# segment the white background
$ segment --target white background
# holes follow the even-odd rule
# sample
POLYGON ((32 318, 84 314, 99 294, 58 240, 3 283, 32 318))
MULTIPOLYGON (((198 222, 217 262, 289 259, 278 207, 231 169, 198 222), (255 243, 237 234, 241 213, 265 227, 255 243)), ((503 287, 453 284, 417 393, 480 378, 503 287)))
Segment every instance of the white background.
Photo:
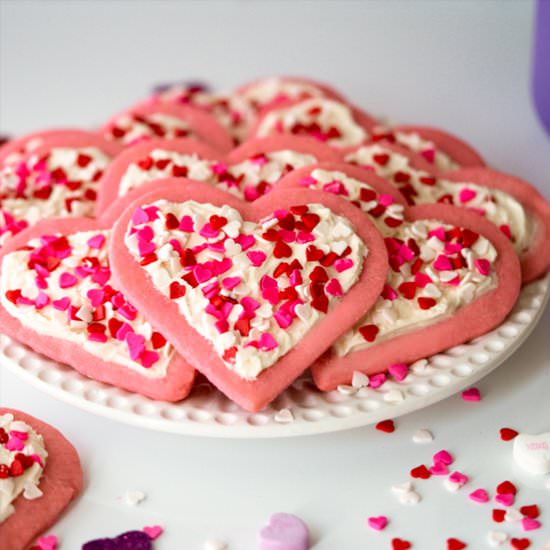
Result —
MULTIPOLYGON (((550 199, 550 141, 536 121, 529 95, 531 34, 533 7, 530 2, 281 2, 45 1, 41 2, 0 0, 0 130, 17 134, 49 126, 74 125, 91 126, 144 95, 152 83, 182 79, 201 79, 226 89, 255 77, 272 74, 304 75, 328 81, 365 109, 405 122, 420 122, 449 128, 476 145, 490 164, 533 181, 550 199)), ((449 495, 437 478, 417 484, 425 500, 415 508, 401 508, 390 493, 389 486, 407 479, 407 471, 444 447, 457 454, 457 468, 473 476, 472 486, 490 488, 507 477, 521 484, 520 503, 544 502, 543 529, 533 536, 535 550, 550 538, 550 491, 542 489, 543 481, 523 474, 512 464, 511 445, 500 442, 497 429, 506 425, 530 432, 550 430, 550 314, 548 310, 534 334, 512 358, 479 385, 484 396, 480 404, 463 403, 458 396, 399 420, 397 432, 386 436, 370 427, 337 434, 278 441, 224 441, 170 436, 118 425, 59 403, 0 370, 0 402, 32 413, 60 428, 79 449, 86 474, 86 493, 53 530, 62 538, 62 549, 75 549, 86 540, 158 522, 167 530, 156 546, 160 550, 200 549, 205 538, 215 535, 229 542, 231 550, 255 549, 255 533, 272 511, 296 512, 311 525, 316 550, 387 549, 393 535, 410 539, 416 549, 444 549, 447 536, 463 538, 472 549, 486 548, 485 534, 492 525, 489 506, 474 506, 463 494, 449 495), (116 499, 128 489, 145 490, 148 501, 132 510, 116 499), (428 426, 437 435, 434 444, 423 448, 410 442, 413 431, 428 426), (364 527, 367 515, 389 515, 391 524, 382 534, 364 527)), ((520 529, 507 526, 505 530, 518 536, 520 529)))

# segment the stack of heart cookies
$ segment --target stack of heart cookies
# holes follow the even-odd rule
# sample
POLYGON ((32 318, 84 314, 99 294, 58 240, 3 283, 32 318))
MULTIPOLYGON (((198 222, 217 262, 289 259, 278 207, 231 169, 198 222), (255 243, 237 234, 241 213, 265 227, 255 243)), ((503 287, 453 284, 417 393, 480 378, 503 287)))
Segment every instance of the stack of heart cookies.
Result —
POLYGON ((181 84, 159 87, 152 97, 112 117, 100 129, 48 129, 15 139, 0 147, 0 319, 2 332, 94 379, 160 400, 179 401, 189 395, 198 371, 230 399, 249 411, 261 410, 308 369, 322 392, 350 383, 359 374, 371 376, 420 359, 478 337, 502 323, 517 300, 521 286, 542 276, 550 268, 550 206, 535 188, 516 177, 488 168, 473 147, 447 132, 423 126, 387 126, 327 85, 300 78, 266 78, 242 86, 230 93, 214 92, 202 86, 181 84))

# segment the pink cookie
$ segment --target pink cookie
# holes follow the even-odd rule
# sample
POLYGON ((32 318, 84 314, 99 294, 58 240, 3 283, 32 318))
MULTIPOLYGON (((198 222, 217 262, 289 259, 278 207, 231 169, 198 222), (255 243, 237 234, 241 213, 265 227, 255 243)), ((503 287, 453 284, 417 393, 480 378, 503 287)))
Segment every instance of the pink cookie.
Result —
MULTIPOLYGON (((37 486, 42 495, 38 492, 30 495, 32 499, 27 498, 21 493, 12 502, 15 511, 4 520, 0 522, 0 540, 5 550, 26 550, 34 539, 55 523, 68 505, 80 493, 82 485, 82 471, 78 454, 72 445, 64 438, 62 434, 51 426, 31 416, 16 410, 0 407, 0 416, 11 414, 16 422, 23 422, 42 437, 47 455, 42 473, 37 486)), ((29 467, 27 462, 32 462, 34 468, 41 468, 43 463, 38 454, 30 455, 24 449, 20 452, 26 457, 13 458, 8 472, 3 472, 8 478, 14 475, 26 475, 29 467), (18 466, 14 464, 17 460, 18 466), (38 464, 33 464, 39 460, 38 464)))
POLYGON ((122 199, 98 221, 81 218, 45 220, 15 236, 2 250, 0 255, 2 294, 0 298, 0 320, 3 332, 55 360, 68 364, 85 376, 160 400, 177 401, 187 396, 193 383, 194 371, 173 349, 161 334, 152 329, 112 282, 107 253, 113 223, 129 202, 122 199), (20 285, 21 275, 28 273, 26 289, 22 290, 20 285))
POLYGON ((0 147, 0 167, 5 164, 15 162, 19 160, 21 156, 32 151, 43 144, 46 140, 51 144, 56 146, 59 142, 62 146, 68 135, 77 136, 89 134, 83 130, 71 128, 65 128, 63 129, 52 129, 34 132, 8 141, 0 147))
POLYGON ((150 140, 131 147, 122 153, 110 167, 101 182, 98 197, 98 211, 102 212, 121 196, 136 190, 141 193, 143 189, 137 189, 147 182, 160 179, 177 177, 207 182, 246 200, 253 200, 266 193, 286 174, 293 169, 321 161, 338 160, 339 156, 333 149, 311 138, 278 136, 264 139, 252 140, 235 149, 226 156, 195 140, 184 139, 170 140, 150 140))
POLYGON ((20 139, 21 143, 15 152, 6 156, 6 162, 0 166, 0 246, 14 234, 44 218, 84 216, 93 216, 95 212, 95 205, 98 183, 105 169, 120 150, 119 145, 107 141, 96 134, 84 131, 68 130, 36 134, 20 139), (17 153, 26 148, 27 152, 17 153))
POLYGON ((162 331, 182 355, 224 393, 247 410, 260 410, 297 378, 331 343, 360 317, 380 291, 387 272, 386 254, 379 234, 363 213, 336 197, 309 190, 276 191, 248 205, 211 186, 192 182, 175 186, 167 180, 155 190, 136 199, 115 225, 110 254, 114 274, 124 290, 152 323, 162 331), (179 258, 179 263, 170 268, 159 257, 179 258), (369 252, 363 262, 365 244, 369 252))
POLYGON ((421 156, 439 171, 444 172, 460 167, 485 166, 485 162, 478 152, 466 142, 454 135, 439 129, 426 126, 404 125, 398 125, 390 128, 381 127, 374 132, 373 139, 377 141, 382 139, 396 142, 421 156))
POLYGON ((393 363, 411 363, 482 335, 500 324, 515 304, 519 292, 521 279, 518 260, 509 241, 495 226, 476 214, 447 205, 424 205, 409 208, 406 214, 406 223, 396 228, 394 236, 385 238, 390 264, 389 276, 381 296, 376 304, 358 324, 335 344, 312 368, 315 382, 321 390, 331 390, 341 384, 350 384, 354 372, 359 371, 370 375, 384 371, 393 363))
POLYGON ((271 108, 283 102, 308 99, 317 97, 332 99, 342 102, 346 102, 346 100, 341 94, 331 87, 323 83, 309 79, 298 77, 290 77, 268 77, 256 80, 241 86, 234 91, 234 96, 240 97, 244 100, 257 112, 271 108))
POLYGON ((307 135, 338 149, 343 149, 356 146, 369 139, 372 130, 376 124, 376 120, 369 114, 347 103, 323 97, 314 97, 309 99, 281 102, 270 108, 264 110, 256 123, 251 129, 250 137, 267 137, 273 135, 307 135))
POLYGON ((283 513, 278 513, 272 515, 269 519, 269 524, 261 529, 258 536, 259 545, 257 550, 307 550, 310 548, 309 531, 307 526, 301 519, 294 515, 283 513))
POLYGON ((410 204, 440 203, 451 204, 466 208, 486 217, 498 226, 512 241, 521 259, 523 282, 527 283, 541 276, 550 266, 550 253, 545 243, 550 237, 550 207, 541 195, 529 184, 517 178, 485 168, 466 168, 442 174, 432 169, 425 160, 401 147, 390 143, 381 142, 373 144, 366 144, 346 151, 344 157, 346 161, 366 168, 386 179, 398 188, 410 204))
POLYGON ((520 178, 486 168, 465 168, 446 174, 446 178, 457 183, 467 182, 488 188, 503 191, 518 201, 525 209, 526 215, 534 225, 526 249, 520 253, 523 283, 525 284, 537 279, 546 273, 550 267, 550 248, 548 244, 550 240, 550 205, 535 187, 520 178))
POLYGON ((233 145, 233 140, 227 131, 217 122, 215 118, 203 109, 198 108, 188 105, 164 104, 152 101, 144 101, 114 116, 100 129, 100 133, 107 139, 115 141, 124 146, 132 145, 146 139, 172 139, 185 137, 198 139, 223 152, 230 150, 233 145))

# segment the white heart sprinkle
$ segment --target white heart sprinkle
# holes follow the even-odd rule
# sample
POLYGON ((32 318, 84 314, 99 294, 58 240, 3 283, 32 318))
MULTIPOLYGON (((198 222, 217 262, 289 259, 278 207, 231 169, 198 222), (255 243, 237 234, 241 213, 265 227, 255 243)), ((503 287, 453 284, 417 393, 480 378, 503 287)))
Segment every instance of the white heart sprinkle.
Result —
POLYGON ((518 510, 514 508, 510 508, 506 510, 505 517, 505 521, 508 522, 517 522, 522 520, 523 518, 523 514, 518 510))
POLYGON ((427 367, 429 362, 425 359, 421 359, 411 364, 410 367, 411 370, 416 373, 420 373, 424 371, 427 367))
POLYGON ((550 431, 539 435, 521 434, 514 438, 513 455, 516 462, 520 467, 531 473, 542 475, 550 473, 550 431))
POLYGON ((124 495, 124 499, 125 503, 129 506, 136 506, 142 502, 145 498, 145 494, 143 492, 134 490, 135 491, 127 491, 124 495))
POLYGON ((487 535, 487 541, 492 547, 496 547, 501 545, 508 540, 508 534, 504 532, 500 531, 489 531, 487 535))
POLYGON ((415 491, 411 491, 407 492, 401 493, 398 497, 399 502, 404 505, 414 505, 418 504, 421 500, 420 494, 415 491))
POLYGON ((460 483, 457 483, 453 481, 448 478, 446 478, 443 482, 443 484, 448 491, 453 492, 457 492, 460 487, 461 487, 460 483))
POLYGON ((367 387, 369 383, 369 377, 365 374, 359 371, 355 371, 353 372, 352 381, 352 385, 353 387, 358 389, 363 387, 367 387))
POLYGON ((24 489, 23 495, 25 499, 29 500, 33 500, 39 498, 43 496, 43 492, 33 483, 29 482, 25 484, 24 489))
POLYGON ((398 494, 412 491, 414 488, 412 482, 406 482, 402 484, 393 485, 391 488, 392 492, 398 494))
POLYGON ((218 539, 209 539, 204 543, 203 548, 205 550, 225 550, 227 549, 227 545, 225 542, 218 539))
POLYGON ((433 441, 434 437, 432 433, 432 432, 427 429, 418 429, 413 435, 412 439, 414 443, 419 444, 423 444, 428 443, 433 441))
POLYGON ((349 385, 339 385, 337 388, 338 392, 342 394, 343 395, 349 396, 353 395, 357 392, 357 388, 354 387, 349 385))
POLYGON ((288 423, 293 422, 294 418, 294 417, 290 409, 286 408, 280 410, 275 414, 274 419, 276 422, 284 424, 288 423))

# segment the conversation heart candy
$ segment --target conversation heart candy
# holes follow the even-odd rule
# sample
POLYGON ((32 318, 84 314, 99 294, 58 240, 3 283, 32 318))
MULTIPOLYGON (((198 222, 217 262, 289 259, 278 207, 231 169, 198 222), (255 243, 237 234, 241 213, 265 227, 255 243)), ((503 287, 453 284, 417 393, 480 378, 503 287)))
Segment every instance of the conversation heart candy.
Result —
POLYGON ((537 435, 521 434, 514 439, 513 454, 515 461, 520 467, 533 474, 543 475, 550 472, 550 432, 546 432, 537 435))
POLYGON ((258 536, 259 541, 258 550, 309 550, 309 530, 305 523, 299 518, 291 514, 283 513, 276 513, 270 517, 268 525, 262 528, 258 536))

